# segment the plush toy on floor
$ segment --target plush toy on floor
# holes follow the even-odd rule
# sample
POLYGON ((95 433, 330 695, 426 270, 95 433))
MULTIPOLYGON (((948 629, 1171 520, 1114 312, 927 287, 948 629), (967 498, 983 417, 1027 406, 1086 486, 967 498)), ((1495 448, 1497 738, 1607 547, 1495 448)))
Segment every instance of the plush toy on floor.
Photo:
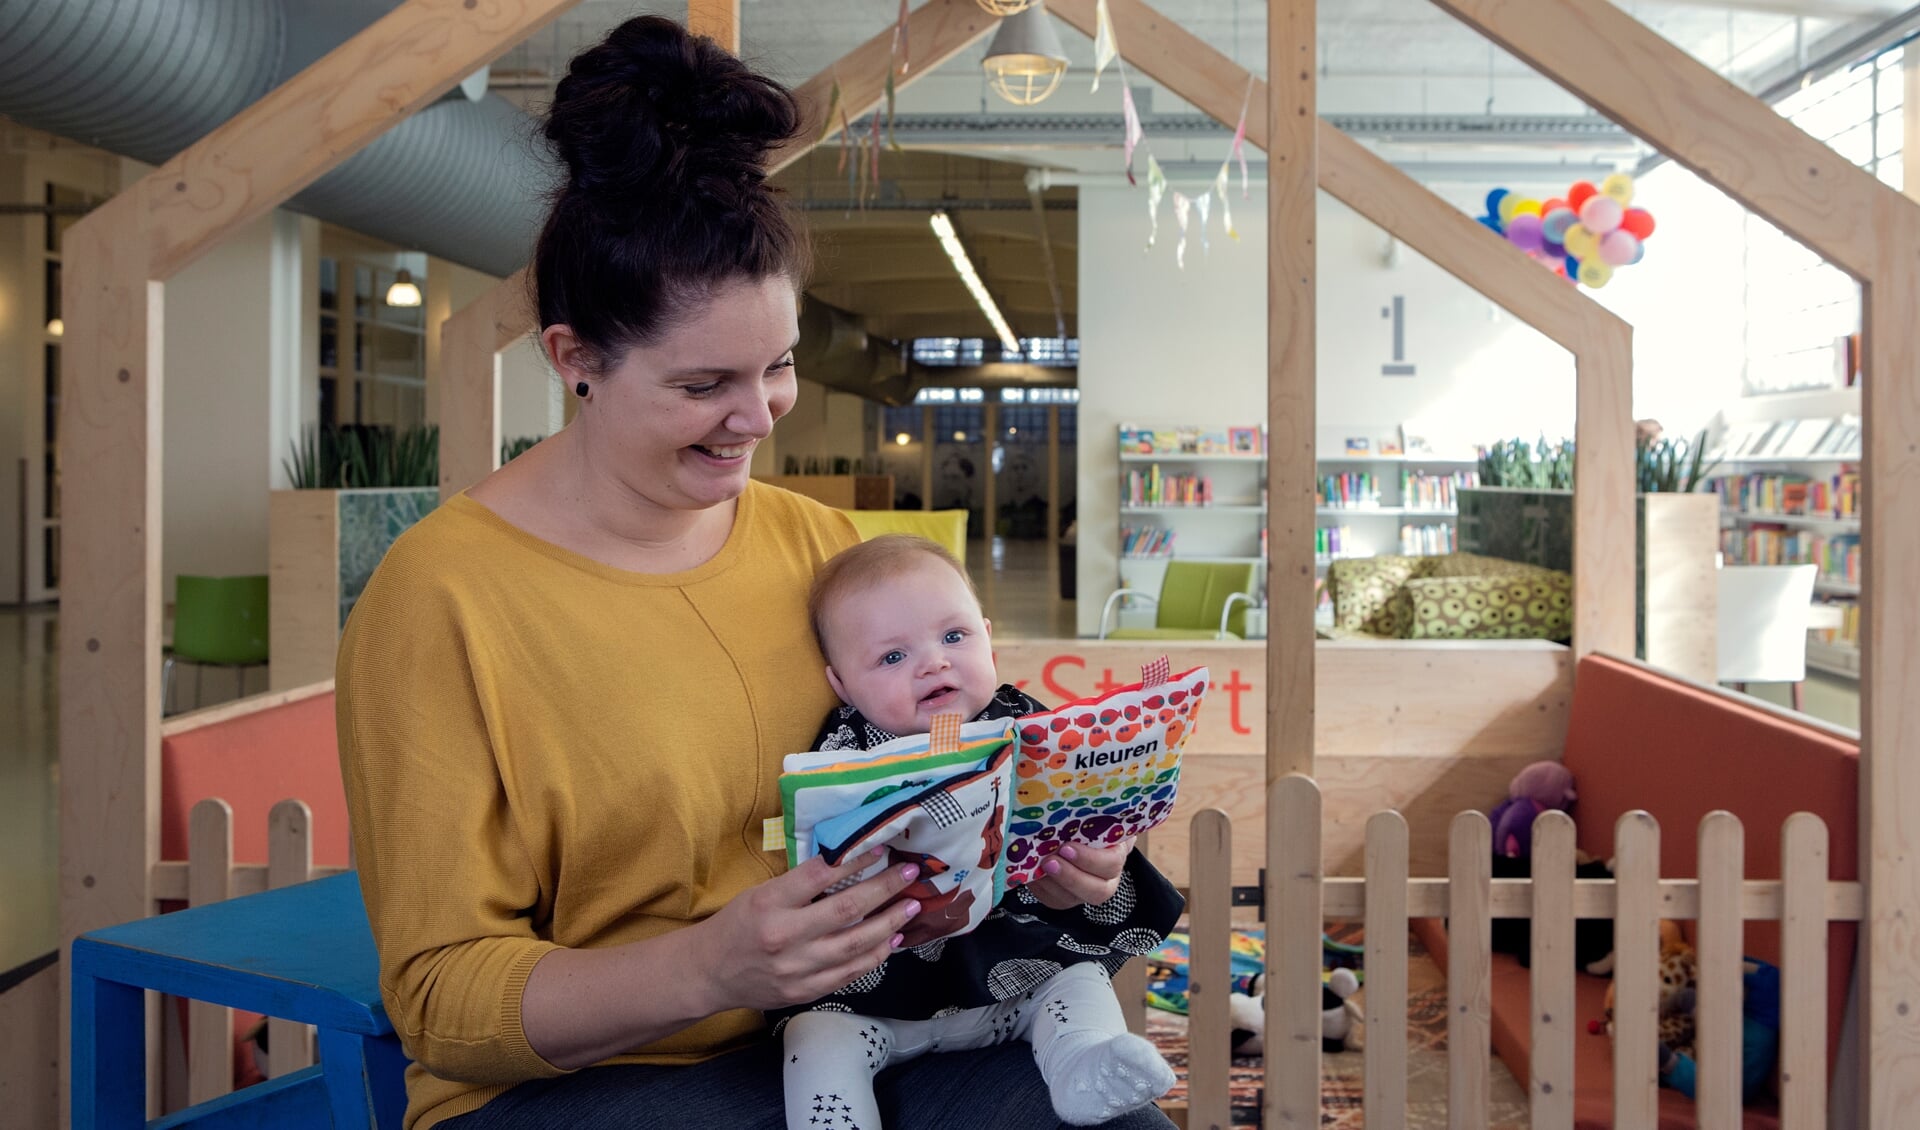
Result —
MULTIPOLYGON (((1346 1050, 1360 1050, 1364 1045, 1364 1025, 1359 1006, 1350 999, 1359 987, 1358 977, 1351 968, 1335 968, 1322 979, 1321 1050, 1331 1053, 1346 1050)), ((1235 1056, 1262 1055, 1264 1050, 1264 973, 1252 980, 1249 994, 1233 993, 1228 1006, 1232 1027, 1231 1044, 1235 1056)))
POLYGON ((1570 812, 1577 798, 1572 773, 1560 762, 1543 760, 1532 763, 1520 770, 1510 783, 1508 797, 1495 806, 1490 814, 1494 855, 1514 859, 1530 857, 1532 828, 1537 815, 1550 810, 1570 812))

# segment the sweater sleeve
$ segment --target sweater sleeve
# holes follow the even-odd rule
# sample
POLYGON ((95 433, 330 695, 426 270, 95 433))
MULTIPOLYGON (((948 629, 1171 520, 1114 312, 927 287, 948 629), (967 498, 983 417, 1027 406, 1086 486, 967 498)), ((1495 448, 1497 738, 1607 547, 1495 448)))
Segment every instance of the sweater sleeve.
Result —
POLYGON ((380 961, 380 982, 385 1006, 408 1055, 437 1077, 471 1083, 503 1085, 561 1073, 529 1047, 521 1023, 521 994, 533 966, 556 945, 536 937, 533 914, 542 900, 541 882, 527 855, 492 752, 483 704, 470 662, 467 630, 445 586, 398 544, 357 603, 342 641, 336 669, 338 737, 357 866, 380 961))

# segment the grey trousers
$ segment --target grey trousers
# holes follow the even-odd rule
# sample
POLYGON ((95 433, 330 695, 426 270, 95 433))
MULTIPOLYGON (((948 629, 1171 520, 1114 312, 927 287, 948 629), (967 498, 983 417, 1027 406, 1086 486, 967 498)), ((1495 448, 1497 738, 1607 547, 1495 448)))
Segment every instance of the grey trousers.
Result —
MULTIPOLYGON (((692 1066, 612 1065, 518 1085, 476 1111, 439 1123, 444 1130, 545 1130, 549 1128, 616 1128, 620 1130, 786 1130, 779 1044, 766 1039, 750 1047, 692 1066)), ((1019 1042, 971 1051, 928 1054, 883 1072, 874 1080, 878 1102, 888 1130, 1063 1130, 1026 1042, 1019 1042)), ((1173 1124, 1157 1108, 1150 1106, 1104 1124, 1104 1130, 1170 1130, 1173 1124)))

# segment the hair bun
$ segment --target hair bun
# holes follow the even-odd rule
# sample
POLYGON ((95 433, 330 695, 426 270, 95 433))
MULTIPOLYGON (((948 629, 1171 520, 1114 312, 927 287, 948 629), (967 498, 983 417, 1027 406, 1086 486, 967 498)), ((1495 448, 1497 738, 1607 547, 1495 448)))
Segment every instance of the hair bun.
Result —
POLYGON ((661 191, 713 193, 727 198, 761 183, 767 151, 798 133, 801 113, 792 95, 778 83, 755 73, 709 38, 693 36, 669 18, 646 16, 625 21, 596 46, 575 56, 557 90, 543 130, 569 171, 569 189, 588 193, 606 214, 622 214, 661 191))

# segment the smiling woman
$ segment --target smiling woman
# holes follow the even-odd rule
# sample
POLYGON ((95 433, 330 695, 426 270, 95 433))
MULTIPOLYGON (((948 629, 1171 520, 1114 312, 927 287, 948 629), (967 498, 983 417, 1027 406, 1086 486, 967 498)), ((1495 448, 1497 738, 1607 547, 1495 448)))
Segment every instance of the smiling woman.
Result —
MULTIPOLYGON (((584 401, 572 423, 429 515, 395 543, 351 614, 337 663, 340 745, 361 880, 379 953, 385 1004, 410 1054, 408 1128, 668 1124, 693 1130, 782 1125, 781 1067, 762 1036, 762 1012, 818 999, 878 969, 914 918, 913 868, 894 868, 817 901, 869 861, 831 868, 818 859, 783 873, 783 857, 761 851, 760 822, 779 812, 778 758, 804 749, 835 701, 807 614, 807 590, 819 565, 859 539, 845 515, 748 478, 753 451, 795 403, 796 290, 807 269, 806 243, 761 173, 766 154, 800 127, 793 97, 716 46, 660 18, 636 18, 573 60, 545 126, 567 173, 538 244, 532 276, 547 360, 584 401)), ((900 1068, 879 1095, 894 1130, 1059 1125, 1029 1054, 988 1049, 933 1057, 900 1068)), ((1151 1111, 1109 1124, 1133 1129, 1168 1125, 1151 1111)))

